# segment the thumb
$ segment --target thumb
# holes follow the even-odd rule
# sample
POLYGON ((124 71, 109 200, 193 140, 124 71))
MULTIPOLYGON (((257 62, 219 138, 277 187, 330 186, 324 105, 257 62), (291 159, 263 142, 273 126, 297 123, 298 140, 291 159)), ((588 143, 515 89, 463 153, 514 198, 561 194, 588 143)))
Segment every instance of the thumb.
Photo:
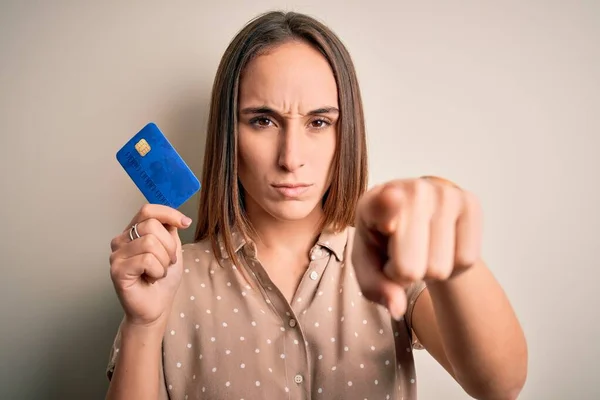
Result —
POLYGON ((180 225, 178 225, 178 227, 183 229, 187 228, 191 225, 192 221, 193 220, 189 217, 183 214, 181 214, 180 225))

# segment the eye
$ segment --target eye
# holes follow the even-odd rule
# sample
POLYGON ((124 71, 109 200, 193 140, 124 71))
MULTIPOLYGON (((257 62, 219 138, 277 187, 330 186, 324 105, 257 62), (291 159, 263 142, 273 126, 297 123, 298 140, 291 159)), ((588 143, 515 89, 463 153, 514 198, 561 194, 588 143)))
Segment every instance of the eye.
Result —
POLYGON ((310 127, 314 129, 322 129, 332 124, 330 122, 324 119, 317 119, 310 122, 310 127))
POLYGON ((273 123, 269 118, 265 117, 256 117, 250 120, 251 125, 261 128, 266 128, 273 125, 273 123))

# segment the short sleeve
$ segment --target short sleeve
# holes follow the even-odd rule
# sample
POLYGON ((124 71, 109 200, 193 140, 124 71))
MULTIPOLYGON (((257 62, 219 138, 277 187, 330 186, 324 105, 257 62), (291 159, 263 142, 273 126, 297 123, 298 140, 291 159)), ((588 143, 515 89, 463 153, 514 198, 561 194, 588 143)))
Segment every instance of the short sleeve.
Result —
MULTIPOLYGON (((117 363, 118 362, 121 344, 121 328, 123 323, 123 319, 119 325, 119 326, 109 353, 108 362, 106 369, 106 375, 109 381, 111 380, 117 363)), ((160 376, 162 377, 159 392, 159 399, 164 400, 169 400, 169 396, 167 391, 165 382, 164 377, 164 370, 163 364, 161 361, 160 370, 160 376)))
POLYGON ((109 380, 110 381, 114 372, 115 366, 118 359, 121 342, 121 326, 124 321, 121 321, 116 334, 111 348, 109 353, 108 364, 106 368, 106 375, 109 380))
POLYGON ((407 310, 404 318, 411 341, 412 347, 415 349, 422 349, 424 348, 417 338, 413 329, 412 322, 412 317, 415 305, 418 298, 423 291, 426 287, 425 282, 422 281, 411 284, 406 290, 407 296, 407 310))

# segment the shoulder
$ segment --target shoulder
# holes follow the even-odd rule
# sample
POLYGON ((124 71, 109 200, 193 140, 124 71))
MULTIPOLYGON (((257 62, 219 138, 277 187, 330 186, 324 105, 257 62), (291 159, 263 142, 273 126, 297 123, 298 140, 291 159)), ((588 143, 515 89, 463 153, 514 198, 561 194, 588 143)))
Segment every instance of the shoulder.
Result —
POLYGON ((206 279, 210 276, 210 271, 213 271, 219 264, 219 256, 214 254, 210 240, 209 239, 197 242, 187 243, 182 246, 183 266, 183 275, 181 284, 179 291, 185 293, 190 289, 196 286, 206 279))
POLYGON ((201 241, 188 243, 182 245, 183 263, 185 268, 201 268, 207 266, 213 262, 217 261, 217 258, 213 252, 211 241, 206 239, 201 241))
POLYGON ((215 272, 220 268, 218 263, 219 258, 214 255, 210 240, 204 240, 199 242, 187 243, 182 246, 182 264, 183 272, 181 280, 173 301, 170 322, 171 326, 180 326, 176 324, 173 325, 181 315, 194 315, 196 305, 206 303, 211 297, 214 290, 214 284, 213 280, 215 272))

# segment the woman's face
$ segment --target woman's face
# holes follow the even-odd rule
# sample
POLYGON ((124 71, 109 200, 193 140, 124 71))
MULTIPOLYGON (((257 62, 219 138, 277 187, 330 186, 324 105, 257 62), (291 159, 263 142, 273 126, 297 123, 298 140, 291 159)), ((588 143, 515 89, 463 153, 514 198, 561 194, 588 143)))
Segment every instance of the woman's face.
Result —
POLYGON ((336 147, 336 129, 339 112, 337 88, 333 73, 326 59, 314 48, 302 42, 292 41, 278 46, 251 61, 242 74, 239 88, 238 121, 238 175, 245 192, 247 212, 252 215, 268 214, 279 220, 289 221, 302 219, 314 213, 321 214, 321 201, 331 181, 330 170, 336 147))

